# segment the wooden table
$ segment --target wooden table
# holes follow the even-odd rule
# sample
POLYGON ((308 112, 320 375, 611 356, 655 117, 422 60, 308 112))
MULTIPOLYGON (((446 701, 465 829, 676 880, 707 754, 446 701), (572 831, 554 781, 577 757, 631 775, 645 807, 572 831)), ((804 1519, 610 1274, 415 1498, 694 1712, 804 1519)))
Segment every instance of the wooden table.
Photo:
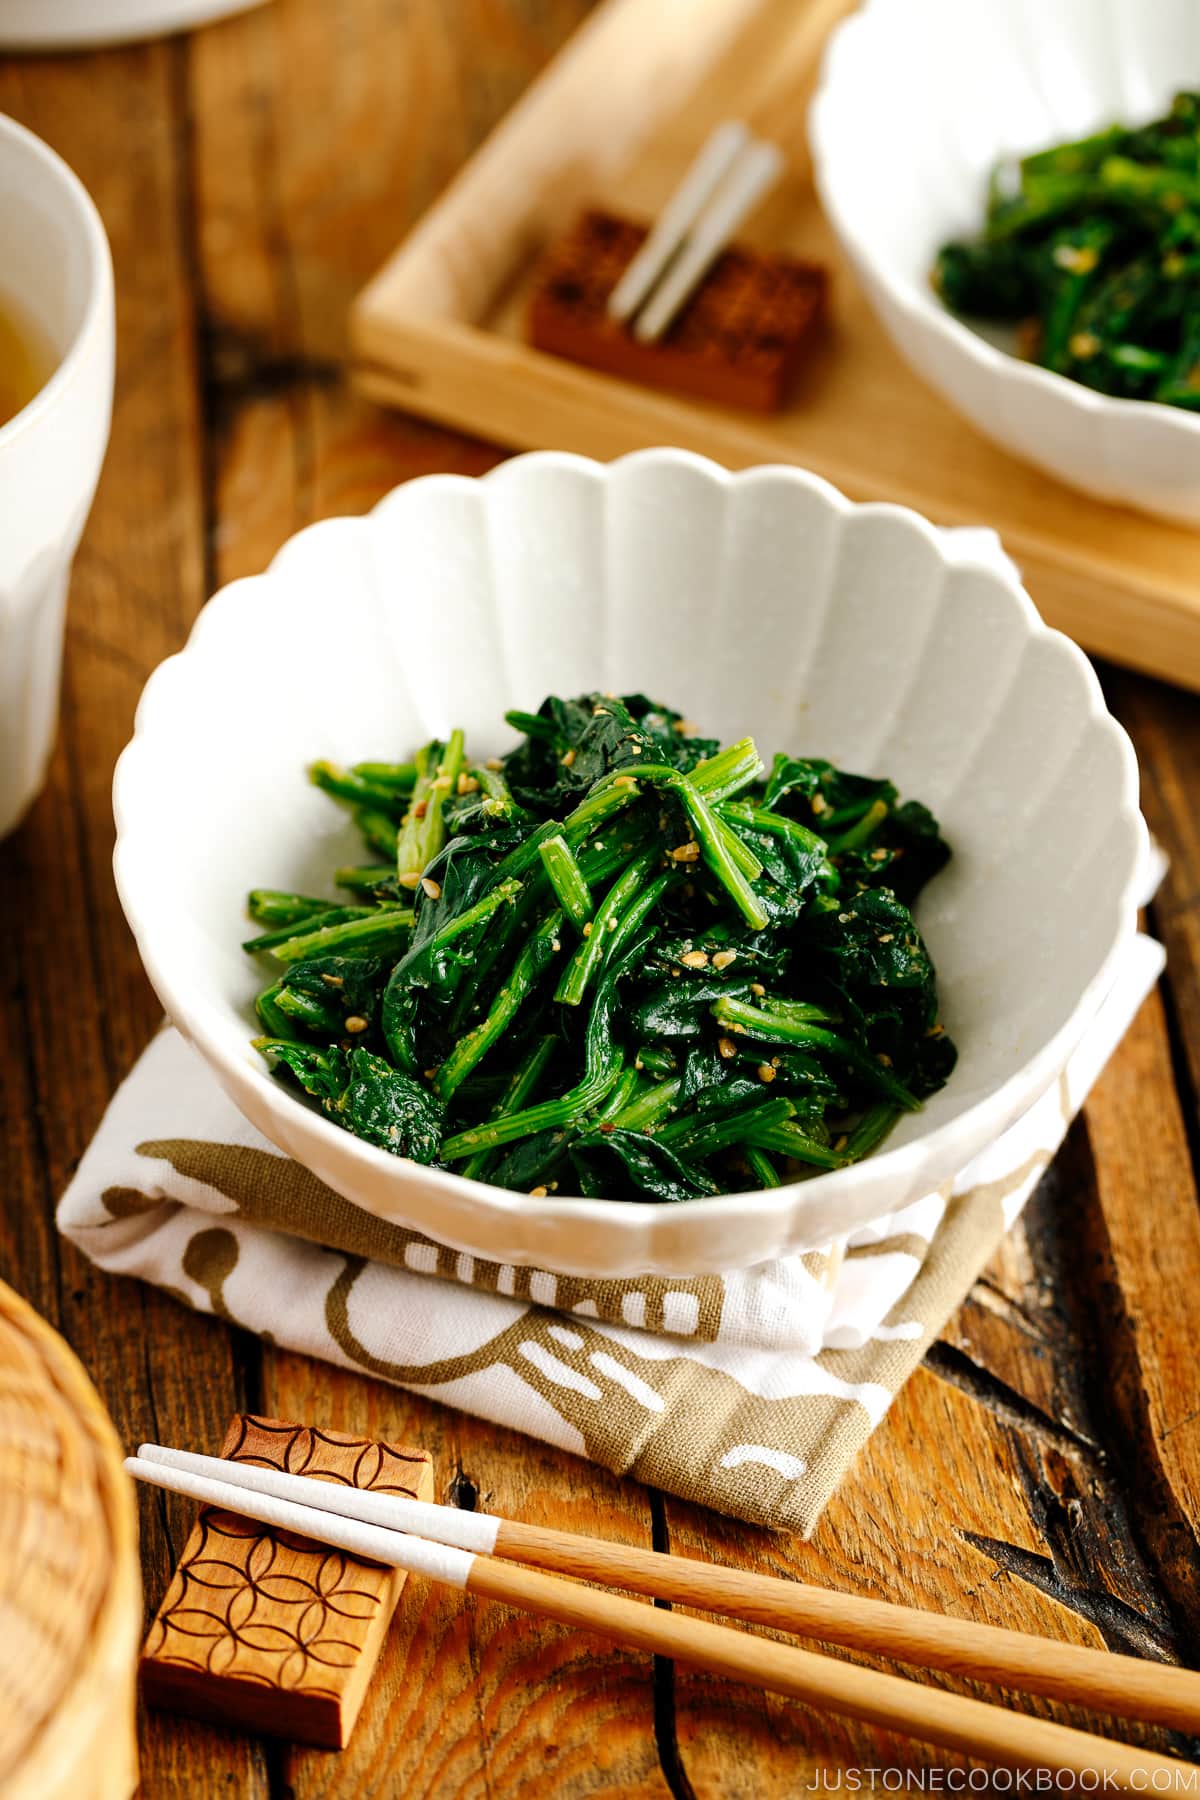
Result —
MULTIPOLYGON (((42 134, 78 169, 105 214, 117 270, 119 346, 114 438, 72 587, 61 736, 45 795, 0 855, 3 976, 0 1272, 63 1330, 94 1375, 123 1435, 214 1447, 236 1407, 418 1441, 433 1452, 444 1498, 793 1575, 1084 1642, 1200 1663, 1200 1404, 1192 1329, 1200 1285, 1200 1227, 1194 1169, 1200 1053, 1200 701, 1111 670, 1103 679, 1142 756, 1147 814, 1174 861, 1152 920, 1171 953, 1169 981, 1147 1004, 1013 1238, 879 1430, 809 1545, 769 1538, 397 1390, 271 1349, 152 1290, 99 1275, 55 1238, 51 1210, 113 1091, 152 1031, 158 1013, 112 889, 110 778, 142 685, 218 583, 261 568, 285 537, 314 517, 363 510, 396 482, 430 469, 484 470, 496 451, 371 408, 349 394, 341 372, 349 298, 587 9, 579 0, 276 0, 263 10, 185 38, 93 55, 4 61, 0 105, 42 134)), ((144 1793, 166 1795, 425 1796, 792 1796, 848 1767, 926 1769, 952 1761, 871 1729, 860 1729, 412 1582, 352 1748, 338 1758, 158 1716, 143 1721, 144 1793)), ((189 1508, 153 1497, 142 1505, 146 1598, 156 1603, 186 1532, 189 1508)))

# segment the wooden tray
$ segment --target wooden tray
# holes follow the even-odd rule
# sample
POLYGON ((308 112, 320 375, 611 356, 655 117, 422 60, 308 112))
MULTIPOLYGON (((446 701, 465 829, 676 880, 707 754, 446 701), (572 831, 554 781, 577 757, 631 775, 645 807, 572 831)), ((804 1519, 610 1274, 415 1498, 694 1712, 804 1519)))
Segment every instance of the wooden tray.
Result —
POLYGON ((1080 496, 989 444, 911 374, 886 339, 834 245, 812 190, 804 121, 824 42, 847 0, 605 0, 359 297, 351 320, 359 385, 371 396, 509 446, 562 448, 603 458, 661 442, 685 446, 733 467, 780 460, 810 467, 854 498, 899 501, 944 524, 987 523, 998 528, 1046 619, 1096 653, 1200 689, 1200 534, 1080 496), (659 209, 713 122, 738 115, 784 146, 790 174, 744 232, 748 239, 825 260, 834 268, 833 330, 787 413, 765 420, 637 387, 532 350, 522 340, 523 313, 536 253, 586 200, 649 216, 659 209))

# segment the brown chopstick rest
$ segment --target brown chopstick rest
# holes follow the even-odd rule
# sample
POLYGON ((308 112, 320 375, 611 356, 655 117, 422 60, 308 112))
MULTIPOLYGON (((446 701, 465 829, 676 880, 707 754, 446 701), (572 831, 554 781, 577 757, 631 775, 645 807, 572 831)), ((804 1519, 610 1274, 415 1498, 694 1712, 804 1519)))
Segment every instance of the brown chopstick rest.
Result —
MULTIPOLYGON (((332 1749, 346 1747, 406 1578, 404 1571, 367 1562, 289 1531, 275 1529, 218 1508, 203 1507, 143 1647, 140 1670, 143 1695, 154 1706, 332 1749)), ((432 1459, 422 1451, 283 1421, 238 1414, 231 1423, 221 1456, 383 1493, 427 1500, 433 1493, 432 1459)))
POLYGON ((644 343, 607 315, 607 299, 648 234, 644 224, 591 208, 547 251, 538 269, 527 315, 528 339, 537 348, 629 380, 669 389, 728 406, 768 412, 781 409, 826 311, 828 271, 814 263, 734 244, 720 255, 666 334, 656 342, 644 343))

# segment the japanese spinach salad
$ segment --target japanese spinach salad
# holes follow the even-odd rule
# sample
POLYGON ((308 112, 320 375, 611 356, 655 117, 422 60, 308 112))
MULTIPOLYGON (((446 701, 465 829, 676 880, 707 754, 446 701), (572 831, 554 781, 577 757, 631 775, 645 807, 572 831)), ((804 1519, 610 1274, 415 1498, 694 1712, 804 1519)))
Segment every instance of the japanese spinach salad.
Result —
POLYGON ((310 779, 351 810, 373 861, 333 872, 346 903, 259 888, 249 895, 249 912, 263 929, 244 946, 272 969, 256 1007, 265 1034, 254 1041, 281 1079, 305 1091, 340 1126, 381 1149, 521 1192, 674 1202, 776 1184, 858 1161, 951 1075, 956 1050, 939 1021, 935 970, 909 908, 950 854, 931 812, 887 782, 779 753, 767 769, 749 737, 722 749, 677 714, 641 695, 593 694, 506 716, 523 737, 506 757, 472 762, 460 731, 420 749, 411 763, 314 764, 310 779))
POLYGON ((1196 411, 1200 403, 1200 93, 1180 92, 1164 115, 1140 127, 1111 126, 1081 140, 1056 144, 1016 161, 1005 159, 992 171, 984 230, 978 238, 949 243, 940 250, 932 274, 933 285, 949 309, 964 317, 1017 325, 1021 352, 1043 366, 1111 396, 1149 400, 1196 411))

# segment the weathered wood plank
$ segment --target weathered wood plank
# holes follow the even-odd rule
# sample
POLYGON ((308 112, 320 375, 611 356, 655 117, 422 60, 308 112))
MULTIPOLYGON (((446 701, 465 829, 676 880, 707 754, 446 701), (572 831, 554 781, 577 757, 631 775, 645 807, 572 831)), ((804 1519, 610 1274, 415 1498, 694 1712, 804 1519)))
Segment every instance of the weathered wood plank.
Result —
POLYGON ((1170 854, 1170 868, 1150 911, 1154 926, 1168 953, 1168 1006, 1178 1048, 1176 1075, 1182 1081, 1186 1128, 1195 1146, 1200 1120, 1197 1109, 1200 1092, 1200 805, 1200 704, 1194 695, 1114 669, 1102 669, 1108 701, 1132 737, 1141 768, 1143 809, 1150 827, 1170 854))
POLYGON ((362 0, 333 8, 319 0, 276 0, 271 7, 196 36, 190 65, 189 92, 196 121, 198 236, 208 325, 229 371, 242 364, 285 374, 299 362, 327 365, 346 353, 349 306, 354 295, 584 16, 593 0, 412 0, 400 15, 390 0, 362 0))
MULTIPOLYGON (((111 878, 111 775, 145 677, 160 658, 178 646, 203 597, 201 448, 192 352, 196 322, 180 193, 187 181, 178 105, 181 46, 156 45, 91 56, 0 61, 0 106, 46 137, 77 170, 97 200, 113 245, 120 336, 114 426, 106 467, 72 582, 65 665, 63 725, 47 788, 24 827, 0 854, 0 917, 7 956, 0 1052, 15 1128, 2 1134, 0 1171, 8 1199, 0 1224, 0 1256, 9 1278, 64 1330, 85 1362, 127 1442, 149 1434, 179 1441, 218 1434, 245 1391, 244 1374, 225 1327, 194 1318, 160 1293, 99 1276, 52 1232, 52 1209, 118 1081, 153 1029, 159 1014, 122 917, 111 878)), ((203 1792, 221 1733, 149 1721, 142 1739, 144 1790, 157 1796, 203 1792)), ((189 1508, 147 1500, 141 1511, 146 1592, 152 1604, 165 1588, 175 1547, 186 1537, 189 1508)), ((267 1792, 263 1757, 249 1741, 230 1739, 220 1750, 219 1765, 248 1797, 267 1792)))

